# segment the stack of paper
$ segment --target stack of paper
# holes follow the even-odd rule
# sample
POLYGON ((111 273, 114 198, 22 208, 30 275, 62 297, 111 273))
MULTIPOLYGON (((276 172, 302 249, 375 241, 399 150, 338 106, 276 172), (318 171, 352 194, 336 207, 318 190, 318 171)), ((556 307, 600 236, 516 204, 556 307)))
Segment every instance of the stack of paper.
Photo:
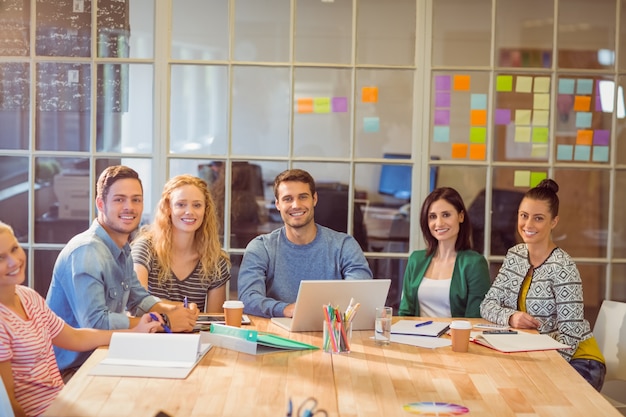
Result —
POLYGON ((400 320, 392 325, 390 341, 392 342, 427 348, 433 348, 450 346, 451 342, 449 338, 440 338, 449 328, 450 322, 444 321, 428 321, 406 320, 400 320))

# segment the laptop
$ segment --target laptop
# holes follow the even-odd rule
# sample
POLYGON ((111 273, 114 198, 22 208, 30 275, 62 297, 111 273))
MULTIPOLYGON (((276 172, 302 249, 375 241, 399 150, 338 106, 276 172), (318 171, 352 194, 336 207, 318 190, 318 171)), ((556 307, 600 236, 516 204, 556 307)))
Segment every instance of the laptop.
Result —
POLYGON ((322 306, 330 304, 337 307, 344 312, 353 298, 355 303, 361 304, 352 322, 352 330, 374 330, 375 312, 376 307, 384 306, 391 283, 391 279, 368 279, 364 280, 304 280, 300 282, 299 292, 296 300, 293 318, 283 317, 271 317, 271 322, 291 332, 316 331, 322 331, 323 327, 324 315, 322 306))

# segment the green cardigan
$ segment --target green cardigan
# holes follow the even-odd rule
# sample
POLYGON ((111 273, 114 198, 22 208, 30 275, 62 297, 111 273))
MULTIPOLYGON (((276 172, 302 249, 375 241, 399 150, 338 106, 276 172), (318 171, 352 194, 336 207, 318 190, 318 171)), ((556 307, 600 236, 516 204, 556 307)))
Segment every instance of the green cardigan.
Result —
MULTIPOLYGON (((484 257, 480 254, 472 250, 465 250, 457 253, 450 288, 450 304, 452 317, 480 318, 480 305, 491 284, 488 265, 484 257)), ((403 280, 403 292, 398 314, 400 316, 420 316, 418 297, 418 288, 431 261, 432 256, 426 256, 426 250, 420 250, 412 253, 409 257, 403 280)))

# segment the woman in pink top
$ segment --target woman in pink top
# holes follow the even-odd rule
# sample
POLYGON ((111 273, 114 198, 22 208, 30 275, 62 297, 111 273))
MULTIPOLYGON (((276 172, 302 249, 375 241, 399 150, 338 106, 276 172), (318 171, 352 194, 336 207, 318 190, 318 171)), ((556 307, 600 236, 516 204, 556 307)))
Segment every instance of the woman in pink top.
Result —
MULTIPOLYGON (((0 221, 0 374, 16 417, 37 416, 43 413, 64 385, 56 363, 52 345, 76 351, 87 351, 109 343, 113 331, 89 329, 76 329, 67 325, 47 307, 43 298, 33 290, 22 285, 25 279, 25 252, 19 245, 10 226, 0 221)), ((126 331, 155 332, 160 328, 160 321, 153 321, 147 313, 136 327, 126 331)))

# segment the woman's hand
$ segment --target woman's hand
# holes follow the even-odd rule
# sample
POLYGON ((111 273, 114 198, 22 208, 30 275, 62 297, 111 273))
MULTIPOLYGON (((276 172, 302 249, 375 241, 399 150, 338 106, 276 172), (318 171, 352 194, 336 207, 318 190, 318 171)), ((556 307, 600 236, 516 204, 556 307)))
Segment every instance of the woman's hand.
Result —
POLYGON ((153 314, 148 313, 141 316, 139 323, 135 326, 130 330, 134 332, 149 333, 155 333, 161 329, 162 320, 159 314, 153 314), (157 317, 157 320, 154 320, 154 317, 157 317))
POLYGON ((518 311, 512 315, 509 319, 509 325, 514 328, 527 329, 538 329, 542 323, 532 316, 524 312, 518 311))

